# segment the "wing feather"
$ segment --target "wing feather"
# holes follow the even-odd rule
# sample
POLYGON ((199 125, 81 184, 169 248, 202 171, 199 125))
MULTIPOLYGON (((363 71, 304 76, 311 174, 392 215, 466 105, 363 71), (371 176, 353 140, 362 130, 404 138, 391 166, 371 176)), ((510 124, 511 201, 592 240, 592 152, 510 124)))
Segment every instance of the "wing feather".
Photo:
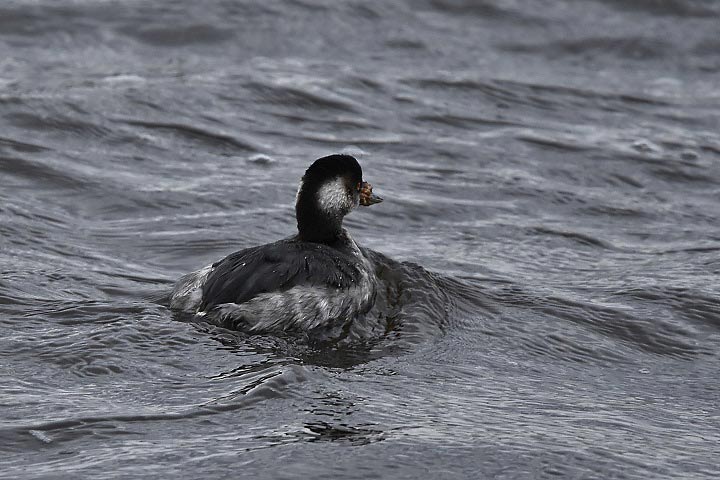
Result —
POLYGON ((356 260, 353 256, 323 244, 304 242, 285 241, 242 250, 229 255, 215 264, 203 288, 203 299, 201 310, 206 310, 222 303, 243 303, 263 293, 285 291, 297 285, 315 285, 340 289, 347 289, 359 280, 360 272, 356 260))

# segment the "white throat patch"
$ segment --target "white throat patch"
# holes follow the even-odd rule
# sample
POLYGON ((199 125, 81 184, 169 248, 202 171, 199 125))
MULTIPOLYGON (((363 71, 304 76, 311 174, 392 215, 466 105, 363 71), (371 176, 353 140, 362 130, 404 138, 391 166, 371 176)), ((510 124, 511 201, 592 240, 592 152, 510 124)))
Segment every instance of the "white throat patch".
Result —
POLYGON ((338 177, 325 183, 318 189, 317 194, 318 207, 322 211, 328 214, 335 215, 343 215, 349 212, 353 207, 353 200, 351 195, 347 188, 343 178, 338 177))

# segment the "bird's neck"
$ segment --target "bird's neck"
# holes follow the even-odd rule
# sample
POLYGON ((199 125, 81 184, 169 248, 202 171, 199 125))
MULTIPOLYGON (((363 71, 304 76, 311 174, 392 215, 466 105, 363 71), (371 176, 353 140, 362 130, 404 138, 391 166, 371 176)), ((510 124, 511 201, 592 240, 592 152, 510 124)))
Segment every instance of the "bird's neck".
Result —
POLYGON ((335 243, 343 237, 344 233, 342 225, 343 217, 329 214, 319 209, 316 200, 309 195, 305 195, 300 191, 296 205, 296 215, 298 231, 298 238, 303 241, 330 244, 335 243))

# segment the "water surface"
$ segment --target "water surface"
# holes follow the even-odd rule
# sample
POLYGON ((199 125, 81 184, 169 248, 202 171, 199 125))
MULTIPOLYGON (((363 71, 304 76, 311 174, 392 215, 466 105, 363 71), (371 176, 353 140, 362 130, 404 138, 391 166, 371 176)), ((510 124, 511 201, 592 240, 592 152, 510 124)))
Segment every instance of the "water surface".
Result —
POLYGON ((717 478, 720 437, 720 259, 720 3, 709 1, 448 0, 387 2, 296 0, 249 2, 11 1, 0 7, 0 272, 0 476, 7 478, 209 478, 237 476, 252 478, 717 478), (279 239, 294 232, 293 200, 300 176, 314 158, 341 151, 356 154, 384 204, 352 214, 345 223, 358 242, 393 259, 385 273, 393 280, 393 313, 388 330, 338 345, 316 344, 310 339, 242 334, 172 315, 165 302, 174 280, 235 250, 279 239))

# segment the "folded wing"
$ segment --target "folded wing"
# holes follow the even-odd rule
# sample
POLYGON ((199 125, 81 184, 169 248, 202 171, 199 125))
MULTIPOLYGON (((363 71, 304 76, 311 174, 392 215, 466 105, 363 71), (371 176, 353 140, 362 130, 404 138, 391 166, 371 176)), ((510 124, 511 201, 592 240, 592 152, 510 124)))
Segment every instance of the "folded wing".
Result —
POLYGON ((236 252, 214 264, 203 288, 203 298, 200 310, 208 310, 219 304, 233 303, 241 304, 263 293, 282 292, 299 285, 314 285, 339 289, 347 289, 358 281, 360 273, 356 260, 351 256, 323 244, 290 241, 286 240, 236 252))

